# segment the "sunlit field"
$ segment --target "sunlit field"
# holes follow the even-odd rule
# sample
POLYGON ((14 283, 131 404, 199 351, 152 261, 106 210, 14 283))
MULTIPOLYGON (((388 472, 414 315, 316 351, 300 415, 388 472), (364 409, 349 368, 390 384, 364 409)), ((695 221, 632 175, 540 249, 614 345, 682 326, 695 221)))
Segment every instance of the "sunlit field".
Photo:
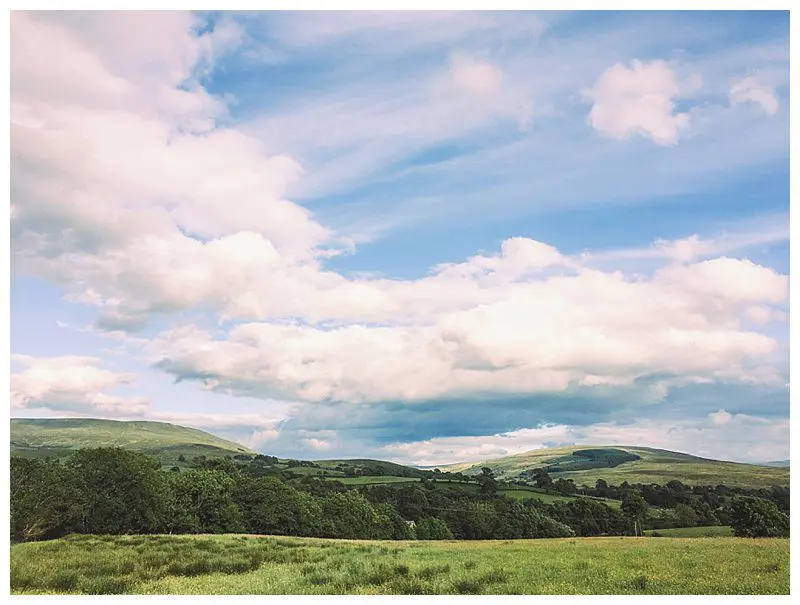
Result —
POLYGON ((46 542, 18 544, 11 547, 11 590, 18 594, 789 594, 789 541, 785 539, 695 538, 578 538, 505 541, 379 542, 226 535, 222 536, 74 536, 46 542))

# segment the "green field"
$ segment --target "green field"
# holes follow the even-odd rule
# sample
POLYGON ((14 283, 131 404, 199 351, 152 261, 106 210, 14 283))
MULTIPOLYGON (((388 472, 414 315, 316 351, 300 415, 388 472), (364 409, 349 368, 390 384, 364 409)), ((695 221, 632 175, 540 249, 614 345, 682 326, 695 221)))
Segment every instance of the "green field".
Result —
POLYGON ((10 419, 11 455, 27 457, 64 457, 79 448, 122 447, 157 457, 165 465, 179 464, 178 459, 182 454, 186 459, 203 455, 209 458, 256 453, 246 447, 199 430, 166 423, 146 421, 118 421, 95 419, 10 419))
POLYGON ((12 594, 711 594, 789 594, 789 541, 785 539, 690 538, 592 538, 506 541, 378 542, 228 535, 224 536, 73 536, 53 541, 12 545, 10 579, 12 594))
POLYGON ((417 478, 390 476, 360 476, 358 477, 337 477, 331 479, 347 485, 365 485, 378 484, 401 483, 411 483, 421 481, 417 478))
MULTIPOLYGON (((532 498, 538 499, 547 504, 558 502, 568 502, 577 497, 587 497, 585 496, 568 496, 546 493, 538 490, 522 488, 498 489, 498 493, 502 494, 508 497, 515 498, 521 500, 532 498)), ((602 503, 610 507, 619 509, 622 503, 618 500, 602 498, 591 498, 591 499, 602 503)))
MULTIPOLYGON (((713 485, 722 484, 734 487, 766 487, 789 484, 789 467, 783 468, 710 460, 686 454, 650 448, 621 446, 614 447, 638 455, 640 459, 615 466, 551 473, 554 479, 561 477, 572 480, 578 485, 593 486, 601 478, 612 484, 618 485, 625 481, 632 483, 652 483, 665 484, 671 480, 676 479, 687 485, 713 485)), ((600 446, 569 446, 556 448, 543 448, 516 455, 480 462, 454 464, 440 467, 442 471, 461 472, 468 474, 478 474, 483 466, 489 466, 498 478, 511 481, 527 470, 545 467, 564 460, 577 450, 604 447, 600 446)))
POLYGON ((419 472, 419 469, 391 462, 373 459, 329 459, 327 460, 314 460, 313 462, 319 467, 325 469, 334 469, 338 466, 343 465, 358 469, 368 468, 379 471, 379 474, 397 476, 408 476, 412 477, 419 472))
POLYGON ((655 533, 659 534, 664 537, 683 538, 720 537, 732 537, 733 533, 732 528, 728 526, 710 526, 706 527, 688 527, 644 531, 645 535, 651 536, 655 533))

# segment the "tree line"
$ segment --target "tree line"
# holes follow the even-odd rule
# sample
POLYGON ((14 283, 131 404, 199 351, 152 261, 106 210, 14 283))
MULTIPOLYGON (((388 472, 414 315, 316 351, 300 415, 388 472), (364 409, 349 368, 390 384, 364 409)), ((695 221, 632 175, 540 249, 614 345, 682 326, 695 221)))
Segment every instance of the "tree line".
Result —
MULTIPOLYGON (((620 510, 584 496, 546 505, 534 497, 521 501, 497 495, 498 483, 490 469, 484 469, 471 485, 436 480, 445 473, 431 473, 412 483, 346 486, 332 478, 293 474, 290 469, 276 469, 270 456, 244 459, 195 459, 188 469, 161 470, 159 461, 143 454, 118 448, 79 449, 64 461, 11 457, 11 540, 49 539, 72 533, 100 534, 151 533, 244 533, 361 539, 501 539, 635 534, 645 527, 655 527, 659 520, 650 514, 642 489, 626 485, 615 487, 599 482, 595 491, 618 494, 622 501, 620 510)), ((724 506, 714 508, 699 494, 674 509, 689 518, 690 514, 678 507, 690 509, 695 524, 729 524, 741 535, 788 535, 788 517, 772 500, 745 494, 727 496, 724 506)))
POLYGON ((11 457, 11 536, 13 540, 51 539, 72 533, 98 534, 201 533, 247 533, 359 539, 465 539, 563 537, 574 535, 570 528, 516 502, 461 492, 460 496, 425 502, 420 514, 412 512, 415 492, 400 496, 406 516, 400 514, 394 498, 383 498, 313 476, 290 482, 277 475, 260 475, 248 472, 251 467, 226 459, 211 461, 179 472, 161 471, 159 461, 141 453, 115 448, 79 449, 64 461, 11 457))

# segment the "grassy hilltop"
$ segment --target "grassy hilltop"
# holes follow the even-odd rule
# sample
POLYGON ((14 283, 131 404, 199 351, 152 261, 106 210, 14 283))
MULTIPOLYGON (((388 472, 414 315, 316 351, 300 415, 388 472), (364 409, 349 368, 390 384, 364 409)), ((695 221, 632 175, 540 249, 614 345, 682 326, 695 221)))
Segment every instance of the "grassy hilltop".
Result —
POLYGON ((11 455, 26 457, 65 457, 76 449, 95 447, 120 447, 137 451, 157 457, 163 464, 175 464, 181 454, 188 459, 205 454, 208 458, 239 454, 253 454, 253 451, 239 444, 221 438, 203 431, 167 423, 148 421, 123 421, 81 418, 77 419, 11 419, 11 455))
POLYGON ((547 468, 553 478, 573 479, 577 485, 593 486, 598 479, 603 479, 610 483, 619 484, 625 481, 632 483, 653 483, 664 484, 674 479, 689 485, 701 484, 706 485, 722 484, 741 487, 764 487, 789 484, 789 467, 773 467, 713 460, 676 452, 645 447, 613 446, 568 446, 556 448, 543 448, 505 457, 478 462, 453 464, 439 467, 442 471, 463 472, 467 474, 478 474, 483 466, 490 467, 499 478, 507 480, 518 478, 526 472, 539 468, 547 468), (595 464, 573 453, 586 450, 603 450, 627 453, 638 459, 620 462, 610 467, 607 460, 600 460, 595 464))

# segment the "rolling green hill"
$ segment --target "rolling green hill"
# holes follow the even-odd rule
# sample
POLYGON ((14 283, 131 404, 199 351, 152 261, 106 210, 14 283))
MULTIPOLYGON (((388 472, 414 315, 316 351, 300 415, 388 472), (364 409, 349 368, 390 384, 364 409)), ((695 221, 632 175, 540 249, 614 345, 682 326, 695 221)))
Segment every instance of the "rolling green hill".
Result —
MULTIPOLYGON (((438 466, 442 471, 463 472, 468 475, 480 473, 481 467, 489 466, 500 480, 532 480, 532 470, 545 468, 553 478, 563 477, 574 480, 577 485, 593 486, 600 477, 612 484, 629 483, 666 483, 674 478, 688 485, 713 485, 720 484, 743 487, 764 487, 789 484, 789 468, 719 461, 660 449, 623 446, 570 446, 557 448, 544 448, 492 460, 438 466)), ((179 464, 178 459, 182 454, 187 459, 204 454, 208 458, 256 453, 241 445, 199 430, 161 422, 142 421, 83 419, 11 419, 11 453, 18 456, 35 457, 66 457, 72 450, 88 447, 115 446, 132 449, 155 456, 165 465, 179 464)), ((342 476, 344 470, 366 472, 370 475, 415 478, 424 475, 420 469, 385 461, 366 459, 316 460, 316 468, 296 467, 292 471, 317 475, 342 476)))
POLYGON ((368 469, 370 473, 377 476, 386 475, 404 477, 420 477, 424 475, 419 469, 412 467, 390 462, 372 459, 333 459, 329 460, 316 460, 313 462, 321 468, 335 471, 336 469, 347 468, 357 469, 361 471, 368 469))
POLYGON ((240 454, 253 454, 253 451, 241 445, 199 430, 161 422, 143 421, 122 421, 80 418, 82 419, 11 419, 10 436, 12 455, 27 457, 53 457, 58 458, 68 456, 73 450, 91 447, 121 447, 134 450, 157 457, 164 465, 176 464, 180 455, 189 459, 195 456, 204 455, 209 458, 240 454))
POLYGON ((744 487, 764 487, 789 484, 789 467, 772 467, 713 460, 676 452, 651 448, 622 446, 570 446, 555 448, 543 448, 511 456, 479 462, 453 464, 440 467, 442 471, 461 472, 468 474, 477 474, 483 466, 491 468, 498 478, 506 480, 530 478, 530 471, 545 467, 554 479, 561 477, 574 480, 577 485, 593 486, 596 481, 601 478, 612 484, 628 483, 653 483, 664 484, 674 479, 690 485, 712 485, 721 484, 744 487), (588 456, 577 454, 589 452, 588 456))

